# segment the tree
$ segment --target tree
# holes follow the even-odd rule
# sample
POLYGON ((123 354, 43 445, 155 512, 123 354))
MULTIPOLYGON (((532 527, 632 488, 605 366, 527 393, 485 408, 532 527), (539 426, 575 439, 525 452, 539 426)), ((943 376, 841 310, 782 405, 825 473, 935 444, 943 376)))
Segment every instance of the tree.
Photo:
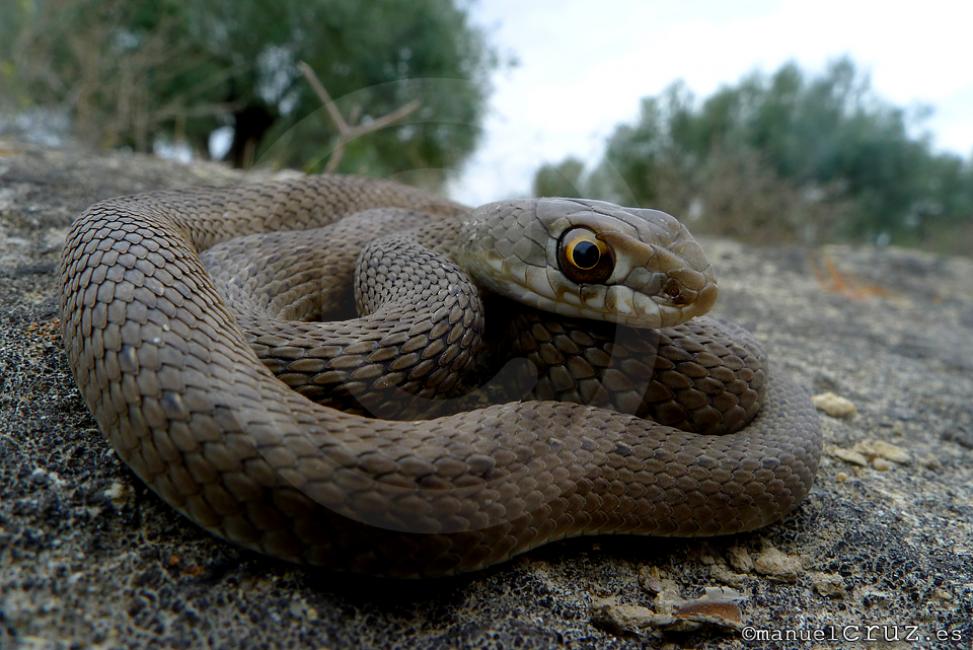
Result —
POLYGON ((579 159, 571 157, 557 164, 546 164, 541 166, 535 174, 533 182, 533 192, 535 196, 554 196, 571 197, 578 196, 582 191, 582 176, 584 169, 584 164, 579 159))
POLYGON ((70 116, 75 135, 92 145, 150 151, 161 142, 186 142, 197 155, 207 156, 213 132, 228 126, 233 138, 226 157, 238 166, 247 166, 259 158, 279 164, 319 167, 331 148, 336 131, 321 112, 321 104, 296 67, 300 60, 308 63, 338 102, 359 121, 390 112, 415 98, 422 103, 406 122, 348 147, 342 168, 383 173, 404 168, 454 166, 471 152, 478 138, 489 73, 499 62, 463 9, 449 0, 375 1, 364 3, 353 0, 207 0, 24 0, 0 9, 0 20, 19 15, 16 45, 7 52, 16 71, 9 83, 36 105, 63 107, 70 116), (449 93, 433 92, 436 78, 450 78, 449 93))
POLYGON ((920 128, 929 110, 907 110, 890 104, 873 93, 869 79, 847 59, 839 59, 818 76, 810 76, 790 63, 768 76, 755 72, 699 102, 678 82, 657 97, 643 98, 640 114, 633 124, 620 124, 609 138, 603 160, 579 181, 589 195, 648 205, 691 217, 717 232, 775 239, 821 240, 830 238, 915 243, 927 240, 932 233, 946 228, 973 232, 973 161, 931 150, 929 135, 920 128))

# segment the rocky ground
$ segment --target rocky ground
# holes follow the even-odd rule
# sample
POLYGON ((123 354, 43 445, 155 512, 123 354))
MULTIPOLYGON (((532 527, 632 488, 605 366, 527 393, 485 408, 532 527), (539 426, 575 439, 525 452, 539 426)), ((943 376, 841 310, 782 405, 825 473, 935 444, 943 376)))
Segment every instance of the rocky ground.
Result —
POLYGON ((928 647, 971 647, 973 630, 973 261, 899 250, 762 248, 717 239, 704 244, 722 279, 718 315, 736 319, 756 332, 780 365, 817 394, 834 393, 838 398, 821 398, 825 453, 814 488, 805 504, 786 520, 757 533, 707 540, 624 538, 580 539, 554 544, 494 569, 457 579, 411 582, 368 580, 305 570, 241 551, 202 532, 145 489, 117 458, 92 421, 70 375, 58 332, 56 263, 67 225, 85 206, 103 197, 165 187, 238 182, 242 176, 215 165, 185 166, 137 156, 94 157, 83 151, 51 150, 0 139, 0 648, 12 647, 498 647, 639 647, 646 644, 694 647, 845 647, 844 634, 899 634, 898 647, 911 647, 912 625, 928 647), (754 631, 824 635, 811 642, 747 641, 754 631))

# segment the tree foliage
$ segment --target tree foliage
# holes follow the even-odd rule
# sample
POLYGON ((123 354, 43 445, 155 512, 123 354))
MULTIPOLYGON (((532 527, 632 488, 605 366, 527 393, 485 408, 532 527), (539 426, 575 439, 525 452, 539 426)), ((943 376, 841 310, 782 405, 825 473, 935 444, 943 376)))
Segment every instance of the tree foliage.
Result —
POLYGON ((391 111, 415 98, 422 106, 404 123, 349 147, 341 170, 380 173, 419 167, 443 168, 454 165, 471 152, 479 136, 488 75, 498 61, 478 30, 471 25, 466 10, 450 0, 373 1, 339 0, 18 0, 0 9, 0 24, 16 25, 15 44, 0 52, 15 71, 7 75, 5 87, 22 98, 21 104, 62 107, 69 113, 76 136, 100 147, 127 147, 145 152, 162 142, 187 142, 197 154, 206 156, 213 132, 221 127, 232 127, 232 141, 227 157, 240 167, 267 157, 279 164, 319 167, 331 148, 336 133, 319 101, 297 69, 297 62, 306 60, 336 100, 359 122, 391 111), (445 83, 450 92, 436 92, 434 78, 454 79, 445 83))
POLYGON ((535 196, 576 196, 582 191, 584 166, 583 162, 576 158, 570 157, 559 163, 542 165, 535 174, 533 181, 533 192, 535 196))
POLYGON ((846 59, 835 61, 819 76, 810 76, 792 63, 769 75, 754 73, 699 102, 680 82, 669 87, 661 96, 644 98, 636 123, 619 125, 609 139, 603 161, 580 182, 587 194, 662 208, 695 219, 711 230, 760 238, 818 240, 832 238, 918 243, 941 229, 973 229, 973 161, 934 151, 921 126, 928 111, 902 109, 879 98, 871 89, 869 78, 846 59))

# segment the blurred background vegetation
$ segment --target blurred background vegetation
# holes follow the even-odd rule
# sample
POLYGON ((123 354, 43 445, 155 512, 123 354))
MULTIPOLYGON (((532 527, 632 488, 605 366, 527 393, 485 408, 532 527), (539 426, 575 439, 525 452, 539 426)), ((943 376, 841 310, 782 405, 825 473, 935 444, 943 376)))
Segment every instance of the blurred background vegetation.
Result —
MULTIPOLYGON (((258 163, 320 172, 337 144, 338 131, 296 64, 307 61, 350 123, 364 124, 418 100, 418 107, 405 118, 349 143, 337 171, 381 176, 419 170, 440 170, 418 180, 438 190, 475 150, 481 134, 493 72, 506 64, 472 21, 463 0, 247 0, 4 0, 0 5, 0 131, 40 129, 52 141, 71 139, 92 147, 222 158, 238 168, 258 163)), ((936 151, 924 126, 927 111, 892 105, 873 92, 868 77, 843 58, 815 76, 791 64, 771 74, 753 73, 705 98, 695 97, 678 81, 658 96, 644 97, 637 121, 617 126, 600 161, 572 159, 541 165, 532 181, 535 195, 580 195, 664 209, 687 220, 693 231, 766 242, 862 242, 918 246, 938 251, 968 254, 973 250, 973 159, 936 151)))
POLYGON ((967 254, 973 251, 973 159, 933 151, 930 136, 922 129, 928 110, 900 108, 880 99, 871 89, 869 79, 848 59, 835 60, 821 76, 811 76, 789 63, 770 75, 754 73, 700 101, 676 81, 660 96, 644 98, 636 123, 619 125, 610 137, 603 159, 589 166, 574 158, 540 167, 532 185, 536 195, 578 194, 655 207, 684 217, 693 230, 768 242, 797 241, 811 244, 826 241, 845 241, 918 246, 967 254))
POLYGON ((100 149, 124 148, 144 153, 186 146, 195 157, 210 157, 213 134, 224 133, 223 159, 240 168, 258 162, 318 171, 335 145, 336 130, 296 64, 303 60, 314 70, 349 120, 362 123, 418 99, 419 106, 409 119, 350 144, 343 156, 341 171, 382 175, 408 168, 456 169, 473 150, 478 140, 490 74, 499 61, 481 33, 470 24, 466 11, 449 0, 245 0, 4 0, 0 5, 0 92, 10 110, 58 124, 75 139, 100 149), (422 80, 430 78, 462 79, 442 92, 422 80))

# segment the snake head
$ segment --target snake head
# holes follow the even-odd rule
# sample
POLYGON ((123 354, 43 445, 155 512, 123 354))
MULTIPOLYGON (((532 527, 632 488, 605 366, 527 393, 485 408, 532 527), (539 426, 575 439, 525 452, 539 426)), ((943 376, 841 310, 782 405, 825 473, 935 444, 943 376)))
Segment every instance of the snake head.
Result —
POLYGON ((460 261, 484 287, 535 308, 567 316, 608 321, 640 328, 669 327, 709 311, 717 298, 717 286, 713 271, 698 243, 678 220, 664 212, 648 209, 625 208, 607 202, 568 198, 544 198, 492 203, 473 210, 464 223, 464 238, 459 251, 460 261))

